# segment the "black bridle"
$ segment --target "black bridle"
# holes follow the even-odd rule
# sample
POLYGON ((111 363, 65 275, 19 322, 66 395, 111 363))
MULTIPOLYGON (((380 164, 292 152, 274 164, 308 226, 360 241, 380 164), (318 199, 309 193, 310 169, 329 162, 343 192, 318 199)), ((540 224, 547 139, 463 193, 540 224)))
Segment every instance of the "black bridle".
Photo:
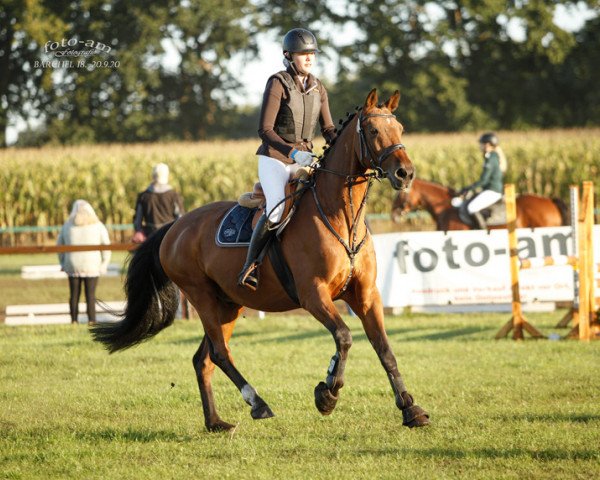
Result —
MULTIPOLYGON (((357 224, 366 205, 373 179, 380 180, 386 176, 381 166, 384 160, 397 150, 405 150, 405 146, 401 143, 396 143, 384 148, 378 155, 374 155, 372 149, 366 139, 362 123, 367 118, 375 117, 396 118, 394 114, 360 114, 356 129, 359 136, 359 162, 364 168, 373 170, 373 172, 354 175, 349 175, 324 168, 320 165, 315 169, 315 173, 322 171, 346 178, 346 183, 348 190, 351 222, 349 238, 346 242, 335 229, 324 212, 317 195, 316 188, 316 180, 314 176, 307 187, 311 189, 320 216, 323 222, 328 229, 345 249, 350 262, 350 272, 339 294, 343 293, 347 288, 354 274, 355 257, 365 243, 368 236, 368 227, 360 243, 357 238, 357 224), (368 181, 367 189, 359 207, 356 213, 353 201, 352 188, 356 184, 368 181), (363 161, 368 158, 368 165, 363 161)), ((366 227, 366 215, 364 221, 366 227)))
POLYGON ((381 166, 384 160, 397 150, 405 150, 404 144, 400 143, 393 144, 386 147, 377 155, 374 155, 370 146, 365 137, 363 122, 366 118, 378 117, 389 118, 396 118, 395 114, 369 114, 363 115, 361 114, 357 122, 357 131, 359 135, 360 151, 359 161, 363 167, 373 169, 376 173, 377 178, 383 178, 385 175, 381 166), (364 164, 364 158, 368 158, 369 162, 368 166, 364 164))

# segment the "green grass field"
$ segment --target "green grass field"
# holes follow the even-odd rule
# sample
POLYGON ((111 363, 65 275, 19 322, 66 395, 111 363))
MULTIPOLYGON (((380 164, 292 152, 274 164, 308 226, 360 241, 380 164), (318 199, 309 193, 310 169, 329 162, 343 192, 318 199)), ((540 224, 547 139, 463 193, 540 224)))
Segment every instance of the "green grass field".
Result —
MULTIPOLYGON (((356 318, 347 319, 355 337, 337 410, 329 417, 320 417, 313 403, 313 387, 324 378, 335 345, 323 327, 308 316, 269 316, 264 320, 240 318, 231 345, 238 367, 270 405, 277 417, 254 422, 239 393, 220 371, 215 373, 215 397, 222 418, 238 425, 234 433, 210 434, 204 430, 200 401, 190 360, 202 336, 199 321, 179 321, 147 344, 110 356, 91 340, 85 326, 0 327, 0 478, 18 479, 81 478, 91 479, 136 478, 156 479, 223 478, 351 478, 428 479, 451 478, 549 478, 598 478, 600 474, 600 392, 596 369, 599 344, 574 341, 494 341, 492 337, 508 317, 504 314, 412 316, 387 317, 388 334, 410 391, 431 414, 432 426, 414 431, 405 428, 383 371, 356 318)), ((530 321, 547 334, 563 312, 529 315, 530 321)))

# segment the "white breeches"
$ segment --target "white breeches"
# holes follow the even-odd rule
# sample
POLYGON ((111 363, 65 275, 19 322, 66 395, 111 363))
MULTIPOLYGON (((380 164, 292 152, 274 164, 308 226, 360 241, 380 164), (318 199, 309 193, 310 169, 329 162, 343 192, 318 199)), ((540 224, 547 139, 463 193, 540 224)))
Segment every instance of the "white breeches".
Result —
POLYGON ((280 203, 285 197, 285 187, 290 177, 296 173, 301 167, 298 163, 286 164, 280 161, 264 155, 258 155, 258 173, 260 182, 266 198, 266 209, 269 220, 273 223, 280 222, 284 209, 284 202, 280 203))
POLYGON ((487 207, 499 201, 502 197, 501 193, 489 190, 484 190, 477 195, 468 205, 468 212, 471 214, 478 212, 487 207))

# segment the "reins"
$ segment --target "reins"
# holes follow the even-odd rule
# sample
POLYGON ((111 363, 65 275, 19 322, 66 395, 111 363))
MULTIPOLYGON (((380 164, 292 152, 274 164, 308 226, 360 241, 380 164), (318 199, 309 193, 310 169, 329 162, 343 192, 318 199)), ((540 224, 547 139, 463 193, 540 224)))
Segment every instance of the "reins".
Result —
MULTIPOLYGON (((314 173, 323 172, 346 178, 345 184, 348 190, 351 222, 348 241, 346 242, 333 226, 323 209, 316 192, 316 175, 312 177, 307 187, 311 189, 320 217, 324 224, 344 248, 350 262, 350 272, 340 292, 345 292, 354 274, 355 259, 361 249, 365 244, 368 234, 366 215, 364 216, 365 234, 361 241, 357 242, 358 222, 368 199, 369 193, 374 179, 379 181, 386 176, 381 165, 386 158, 394 152, 400 149, 405 149, 404 145, 399 143, 388 146, 376 157, 372 154, 371 149, 363 134, 362 123, 365 118, 374 117, 396 118, 394 114, 361 114, 357 120, 357 131, 359 138, 359 164, 364 168, 373 170, 373 172, 350 175, 328 169, 320 165, 313 167, 314 173), (365 193, 355 216, 355 210, 352 192, 353 186, 368 182, 365 193), (368 167, 364 162, 365 158, 369 160, 368 167)), ((317 160, 322 160, 322 156, 317 160)))
POLYGON ((362 123, 365 118, 376 117, 395 118, 394 114, 361 114, 357 120, 357 125, 356 129, 359 137, 359 151, 358 162, 364 168, 371 171, 352 175, 328 169, 319 163, 326 156, 322 155, 317 158, 316 166, 309 166, 313 171, 311 178, 306 181, 298 180, 304 185, 280 201, 271 211, 268 215, 276 208, 290 198, 297 197, 304 193, 307 189, 311 189, 316 206, 322 221, 327 228, 344 248, 349 259, 350 265, 350 271, 342 288, 340 294, 346 291, 354 274, 355 258, 365 243, 369 232, 367 227, 366 216, 364 216, 365 234, 359 243, 357 238, 358 232, 358 223, 368 200, 369 193, 374 180, 380 181, 386 176, 381 166, 384 160, 397 150, 404 150, 405 146, 401 143, 393 144, 385 148, 377 155, 373 155, 372 149, 365 138, 362 123), (324 210, 316 192, 316 174, 320 172, 326 173, 345 178, 345 184, 348 189, 349 202, 351 222, 348 242, 335 230, 324 210), (355 215, 355 207, 352 192, 353 187, 368 181, 366 190, 359 207, 355 215), (368 164, 365 164, 365 159, 368 159, 368 164))

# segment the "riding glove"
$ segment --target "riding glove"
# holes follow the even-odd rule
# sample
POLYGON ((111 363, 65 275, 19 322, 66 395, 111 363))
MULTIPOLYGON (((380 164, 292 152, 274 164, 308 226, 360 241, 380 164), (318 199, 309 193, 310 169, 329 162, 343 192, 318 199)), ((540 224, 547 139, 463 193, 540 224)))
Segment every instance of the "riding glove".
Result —
POLYGON ((310 152, 305 151, 301 151, 294 149, 291 154, 291 158, 298 164, 302 166, 308 166, 312 163, 314 155, 310 152))

